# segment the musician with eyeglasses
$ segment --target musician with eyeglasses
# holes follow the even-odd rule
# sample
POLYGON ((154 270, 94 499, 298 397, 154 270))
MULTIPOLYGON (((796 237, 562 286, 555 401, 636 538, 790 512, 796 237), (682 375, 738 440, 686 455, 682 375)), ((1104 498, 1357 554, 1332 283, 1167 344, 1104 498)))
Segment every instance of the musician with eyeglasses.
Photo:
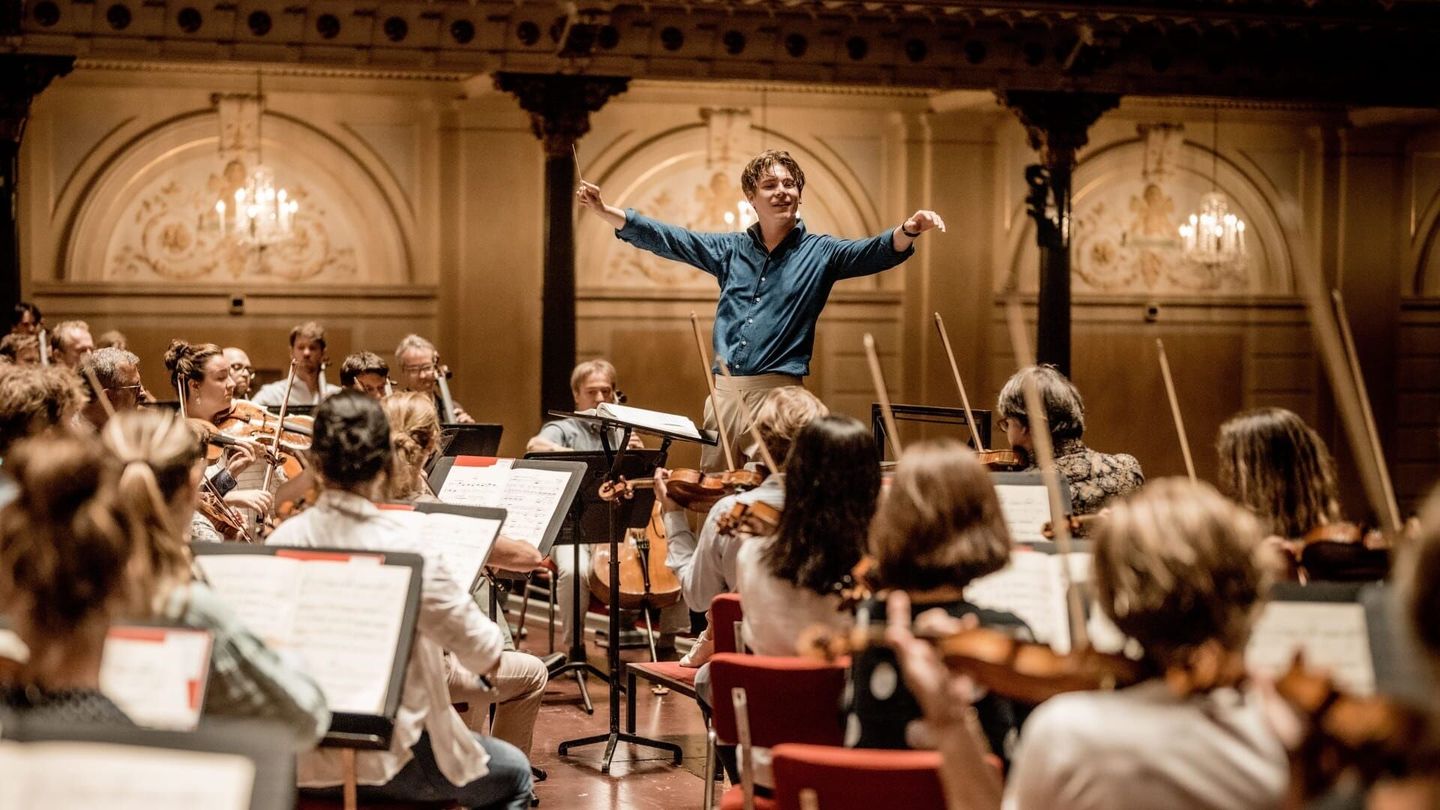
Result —
POLYGON ((432 342, 416 334, 410 334, 401 340, 395 351, 398 374, 398 382, 402 390, 415 391, 431 396, 434 400, 442 422, 474 424, 476 420, 468 414, 460 404, 451 397, 450 404, 454 419, 447 419, 445 411, 444 392, 448 390, 448 386, 442 386, 441 378, 448 372, 440 362, 439 354, 432 342))
POLYGON ((222 354, 229 365, 231 379, 234 384, 233 398, 248 400, 252 393, 252 384, 254 376, 254 370, 251 360, 248 355, 243 349, 236 347, 225 347, 222 354))
POLYGON ((102 348, 90 353, 81 360, 80 370, 82 387, 87 394, 87 402, 81 410, 81 416, 98 430, 105 426, 112 411, 116 413, 135 410, 139 403, 143 386, 138 368, 139 358, 127 350, 115 348, 102 348), (99 399, 103 395, 110 403, 108 410, 99 399), (101 389, 95 390, 91 382, 92 376, 101 389))

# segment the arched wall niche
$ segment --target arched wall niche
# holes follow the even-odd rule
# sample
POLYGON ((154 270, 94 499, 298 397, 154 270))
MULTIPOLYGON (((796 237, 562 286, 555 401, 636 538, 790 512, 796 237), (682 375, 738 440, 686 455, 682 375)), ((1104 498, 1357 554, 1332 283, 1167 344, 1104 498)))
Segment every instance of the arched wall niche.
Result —
POLYGON ((1440 248, 1440 203, 1440 190, 1436 190, 1427 200, 1417 202, 1423 204, 1412 244, 1413 265, 1407 270, 1409 282, 1404 289, 1407 298, 1440 298, 1440 248))
MULTIPOLYGON (((1294 294, 1292 263, 1275 201, 1265 190, 1271 186, 1263 175, 1206 146, 1183 140, 1179 127, 1156 126, 1148 136, 1142 124, 1141 137, 1115 142, 1085 156, 1077 165, 1072 180, 1072 290, 1077 296, 1098 297, 1164 296, 1168 298, 1244 297, 1294 294), (1207 266, 1184 259, 1177 229, 1211 189, 1225 193, 1231 210, 1245 221, 1247 256, 1243 264, 1207 266)), ((1007 272, 996 277, 996 290, 1002 290, 1018 274, 1021 292, 1034 293, 1038 290, 1038 252, 1033 221, 1027 215, 1023 201, 1011 215, 1022 218, 1025 226, 1012 230, 1007 272)))
MULTIPOLYGON (((789 151, 806 174, 806 188, 799 213, 809 231, 852 238, 875 234, 882 228, 876 202, 860 191, 865 186, 841 159, 821 143, 805 144, 781 132, 762 129, 750 122, 748 111, 711 111, 694 124, 665 131, 602 155, 585 178, 601 185, 608 203, 624 208, 632 207, 647 216, 700 231, 737 230, 743 196, 739 176, 747 161, 764 148, 789 151), (716 114, 730 114, 727 133, 716 133, 716 114)), ((578 286, 583 290, 617 290, 660 289, 706 293, 715 291, 714 280, 686 265, 662 259, 619 240, 598 217, 581 216, 578 231, 578 286)), ((880 281, 875 277, 844 282, 865 289, 875 289, 880 281)))
POLYGON ((300 204, 294 239, 261 249, 220 230, 214 213, 215 202, 229 195, 250 167, 227 166, 219 152, 219 120, 213 109, 174 116, 86 161, 89 177, 68 182, 55 219, 66 224, 57 275, 62 283, 159 284, 175 287, 302 285, 318 289, 397 285, 413 281, 413 214, 391 176, 373 169, 374 157, 360 154, 323 132, 286 115, 265 113, 260 148, 264 162, 300 204))

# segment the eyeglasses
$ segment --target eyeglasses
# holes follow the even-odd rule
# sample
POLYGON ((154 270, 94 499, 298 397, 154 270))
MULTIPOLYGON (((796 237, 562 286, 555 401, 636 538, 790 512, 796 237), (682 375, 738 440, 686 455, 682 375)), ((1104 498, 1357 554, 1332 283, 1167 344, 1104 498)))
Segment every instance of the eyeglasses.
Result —
POLYGON ((401 367, 407 374, 418 375, 437 370, 434 362, 421 365, 409 365, 401 367))
POLYGON ((230 365, 230 370, 233 372, 243 372, 254 375, 254 367, 243 364, 236 363, 230 365))
POLYGON ((121 391, 130 391, 132 390, 138 392, 143 390, 143 384, 134 384, 136 385, 118 386, 112 390, 121 391))

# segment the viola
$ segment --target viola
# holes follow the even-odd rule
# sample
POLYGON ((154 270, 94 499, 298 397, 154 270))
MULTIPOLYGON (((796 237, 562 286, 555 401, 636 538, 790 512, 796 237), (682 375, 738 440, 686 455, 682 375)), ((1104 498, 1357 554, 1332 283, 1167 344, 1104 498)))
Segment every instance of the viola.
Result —
POLYGON ((664 564, 668 549, 660 507, 656 503, 646 528, 631 531, 618 547, 618 586, 613 588, 610 576, 610 547, 598 545, 592 553, 592 563, 588 578, 589 589, 614 610, 618 604, 619 609, 664 608, 678 603, 682 597, 678 577, 664 564))
POLYGON ((665 478, 666 490, 670 498, 685 508, 694 511, 707 511, 717 501, 726 496, 757 487, 765 480, 765 474, 754 470, 742 469, 708 473, 692 469, 669 470, 665 478))

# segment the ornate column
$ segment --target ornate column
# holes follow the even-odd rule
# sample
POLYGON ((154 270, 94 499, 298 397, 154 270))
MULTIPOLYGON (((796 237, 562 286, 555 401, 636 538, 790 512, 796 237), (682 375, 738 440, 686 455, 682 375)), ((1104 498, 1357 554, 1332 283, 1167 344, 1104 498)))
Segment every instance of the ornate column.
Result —
POLYGON ((21 278, 18 211, 19 151, 33 98, 45 89, 54 78, 66 75, 73 69, 74 57, 0 54, 0 313, 8 313, 21 298, 21 278))
POLYGON ((1001 91, 1000 101, 1016 113, 1026 130, 1031 147, 1038 151, 1041 163, 1027 166, 1025 176, 1029 191, 1027 202, 1028 213, 1035 220, 1040 259, 1036 349, 1037 361, 1054 365, 1068 377, 1070 373, 1071 337, 1070 245, 1071 241, 1071 178, 1078 150, 1088 142, 1088 129, 1103 113, 1119 105, 1119 95, 1036 91, 1001 91))
POLYGON ((574 223, 574 192, 577 184, 572 148, 590 128, 589 115, 599 110, 612 97, 627 90, 629 78, 549 74, 496 73, 495 82, 497 89, 514 95, 531 119, 532 132, 543 142, 545 154, 544 272, 542 296, 541 410, 573 408, 569 377, 575 362, 576 333, 574 223))

